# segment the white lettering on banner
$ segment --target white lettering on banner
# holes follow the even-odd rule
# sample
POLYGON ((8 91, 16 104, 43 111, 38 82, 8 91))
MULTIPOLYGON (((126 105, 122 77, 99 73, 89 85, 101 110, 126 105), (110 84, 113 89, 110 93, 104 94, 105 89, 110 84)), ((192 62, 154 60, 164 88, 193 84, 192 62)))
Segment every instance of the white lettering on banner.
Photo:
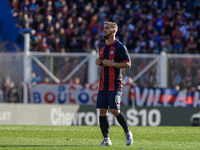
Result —
POLYGON ((153 89, 149 89, 149 94, 147 102, 147 106, 151 106, 152 101, 154 93, 154 90, 153 89))
POLYGON ((50 118, 51 122, 53 125, 57 125, 57 121, 58 123, 56 116, 57 116, 57 112, 56 108, 52 108, 50 114, 50 118))
POLYGON ((139 111, 139 116, 141 116, 141 125, 143 126, 147 126, 147 117, 146 113, 147 115, 147 110, 145 109, 143 109, 139 111))
MULTIPOLYGON (((78 113, 70 112, 62 112, 61 108, 59 107, 57 108, 52 108, 50 114, 50 118, 52 125, 69 125, 67 126, 74 125, 87 125, 91 126, 95 125, 99 125, 99 112, 97 111, 95 115, 95 113, 90 111, 86 112, 76 112, 78 113)), ((128 124, 131 126, 136 126, 140 124, 140 122, 142 126, 148 126, 146 125, 153 126, 159 126, 161 122, 161 114, 159 110, 157 109, 152 109, 148 111, 146 110, 148 109, 143 109, 139 111, 138 111, 135 109, 128 109, 126 113, 128 124)), ((119 124, 116 118, 112 113, 108 112, 108 120, 110 125, 119 125, 119 124)))
POLYGON ((72 117, 70 118, 74 121, 73 122, 72 121, 73 125, 78 125, 78 116, 75 112, 74 114, 74 115, 73 119, 72 117))
POLYGON ((167 107, 171 107, 171 106, 168 102, 169 97, 171 92, 169 91, 171 90, 167 89, 166 88, 165 95, 163 106, 167 107))
MULTIPOLYGON (((145 101, 147 98, 147 104, 145 105, 150 106, 152 105, 153 96, 154 94, 154 90, 152 89, 144 88, 143 92, 142 93, 142 97, 140 96, 141 94, 140 88, 139 87, 135 87, 136 103, 137 106, 144 106, 145 101)), ((156 89, 155 92, 155 96, 153 104, 153 106, 161 106, 161 104, 159 104, 159 100, 161 92, 161 90, 160 89, 156 89)))
POLYGON ((92 112, 88 112, 85 117, 85 122, 86 124, 91 126, 96 124, 96 119, 97 119, 95 114, 92 112))
POLYGON ((0 112, 0 121, 6 121, 11 120, 11 114, 13 113, 9 112, 0 112))
MULTIPOLYGON (((161 94, 161 90, 160 89, 156 89, 154 92, 154 90, 150 88, 148 89, 149 88, 145 88, 144 87, 143 92, 141 92, 139 87, 135 87, 136 104, 138 106, 144 106, 144 105, 146 101, 147 98, 147 101, 146 106, 151 106, 152 104, 153 96, 155 91, 155 96, 153 104, 153 106, 161 106, 161 104, 159 104, 159 99, 161 94)), ((163 106, 167 107, 171 107, 171 106, 168 102, 168 101, 170 94, 170 90, 168 89, 166 89, 164 95, 164 99, 163 106)))
POLYGON ((52 125, 67 125, 69 126, 73 124, 74 125, 82 125, 84 120, 86 125, 91 125, 91 126, 99 123, 97 121, 98 117, 95 113, 91 112, 86 112, 88 113, 83 112, 75 113, 65 112, 67 113, 62 112, 61 108, 59 107, 57 108, 52 108, 50 114, 50 118, 52 125))
POLYGON ((57 108, 56 110, 56 108, 52 108, 50 115, 51 119, 51 120, 52 125, 72 125, 72 121, 74 117, 74 113, 68 113, 70 112, 65 113, 61 112, 61 108, 57 108))
POLYGON ((135 88, 136 94, 136 102, 137 106, 143 106, 145 102, 146 96, 147 98, 148 90, 147 88, 144 88, 142 96, 142 98, 140 98, 140 92, 141 94, 139 87, 137 87, 135 88))
POLYGON ((160 107, 162 105, 159 103, 159 99, 161 94, 161 90, 160 89, 156 89, 155 93, 155 97, 153 105, 155 107, 160 107))
POLYGON ((174 103, 174 107, 186 107, 186 103, 187 97, 186 99, 187 96, 185 92, 179 92, 177 97, 174 103))
POLYGON ((128 123, 131 126, 135 126, 139 125, 139 118, 137 116, 141 117, 141 124, 142 126, 146 126, 148 122, 149 127, 150 126, 159 126, 161 122, 161 114, 159 110, 158 109, 154 109, 150 110, 148 114, 148 119, 147 116, 147 110, 145 109, 143 109, 138 112, 137 110, 133 109, 129 109, 126 114, 128 123), (153 116, 155 116, 155 120, 153 120, 153 116))
POLYGON ((74 113, 67 112, 66 115, 65 119, 66 117, 66 125, 70 126, 72 123, 72 121, 75 115, 74 113))
POLYGON ((78 119, 79 117, 78 121, 78 125, 82 125, 82 118, 84 118, 85 114, 85 112, 81 112, 79 113, 78 114, 78 119))
POLYGON ((130 109, 126 112, 127 120, 128 124, 131 126, 137 126, 139 124, 139 120, 136 116, 138 115, 138 111, 134 109, 130 109))
POLYGON ((199 106, 200 108, 200 101, 199 96, 199 92, 195 92, 194 94, 194 98, 193 107, 198 107, 199 106))
POLYGON ((153 109, 149 111, 148 116, 148 124, 151 126, 159 126, 161 122, 161 114, 159 110, 157 109, 153 109), (153 117, 155 114, 155 120, 154 122, 153 117))

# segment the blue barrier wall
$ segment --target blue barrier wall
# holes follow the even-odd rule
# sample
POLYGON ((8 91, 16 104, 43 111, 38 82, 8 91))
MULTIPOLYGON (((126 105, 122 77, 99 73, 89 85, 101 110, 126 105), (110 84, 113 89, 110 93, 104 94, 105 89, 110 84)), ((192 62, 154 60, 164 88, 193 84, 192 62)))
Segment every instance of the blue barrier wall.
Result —
POLYGON ((11 41, 15 43, 16 43, 16 40, 19 34, 19 29, 16 27, 15 26, 16 22, 13 20, 11 12, 11 9, 7 0, 0 0, 0 34, 2 38, 3 41, 11 41))

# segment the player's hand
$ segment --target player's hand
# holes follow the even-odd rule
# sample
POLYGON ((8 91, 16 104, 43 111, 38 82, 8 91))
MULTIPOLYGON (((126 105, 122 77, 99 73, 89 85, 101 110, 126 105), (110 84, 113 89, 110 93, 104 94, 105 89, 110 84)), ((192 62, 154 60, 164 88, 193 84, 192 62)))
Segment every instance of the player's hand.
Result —
POLYGON ((97 64, 95 65, 99 65, 98 66, 102 64, 100 63, 102 63, 100 59, 98 59, 100 58, 96 59, 95 63, 97 64))
POLYGON ((110 60, 104 59, 106 60, 102 60, 102 64, 103 63, 105 67, 110 66, 110 67, 113 66, 113 62, 110 60))

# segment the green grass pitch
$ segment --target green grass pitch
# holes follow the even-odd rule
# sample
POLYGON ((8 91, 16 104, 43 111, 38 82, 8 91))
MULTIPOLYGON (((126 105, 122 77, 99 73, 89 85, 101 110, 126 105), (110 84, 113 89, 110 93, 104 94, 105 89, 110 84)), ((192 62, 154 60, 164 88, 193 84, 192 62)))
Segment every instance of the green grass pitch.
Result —
POLYGON ((200 150, 200 127, 143 127, 139 126, 135 127, 130 127, 134 137, 134 143, 130 146, 125 146, 125 137, 121 126, 110 126, 110 136, 112 143, 112 147, 97 147, 103 139, 99 126, 28 126, 0 125, 0 149, 10 150, 17 149, 22 149, 26 150, 28 149, 49 150, 53 149, 60 150, 60 149, 67 150, 96 150, 100 149, 119 150, 131 149, 142 150, 154 150, 158 149, 163 150, 178 150, 182 149, 195 150, 200 150))

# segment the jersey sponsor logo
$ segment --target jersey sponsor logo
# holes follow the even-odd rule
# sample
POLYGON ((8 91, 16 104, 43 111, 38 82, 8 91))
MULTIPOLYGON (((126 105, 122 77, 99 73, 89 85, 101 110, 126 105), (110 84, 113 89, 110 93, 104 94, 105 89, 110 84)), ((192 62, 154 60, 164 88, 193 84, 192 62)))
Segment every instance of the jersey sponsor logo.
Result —
POLYGON ((114 51, 110 51, 111 56, 113 53, 114 55, 114 51))

